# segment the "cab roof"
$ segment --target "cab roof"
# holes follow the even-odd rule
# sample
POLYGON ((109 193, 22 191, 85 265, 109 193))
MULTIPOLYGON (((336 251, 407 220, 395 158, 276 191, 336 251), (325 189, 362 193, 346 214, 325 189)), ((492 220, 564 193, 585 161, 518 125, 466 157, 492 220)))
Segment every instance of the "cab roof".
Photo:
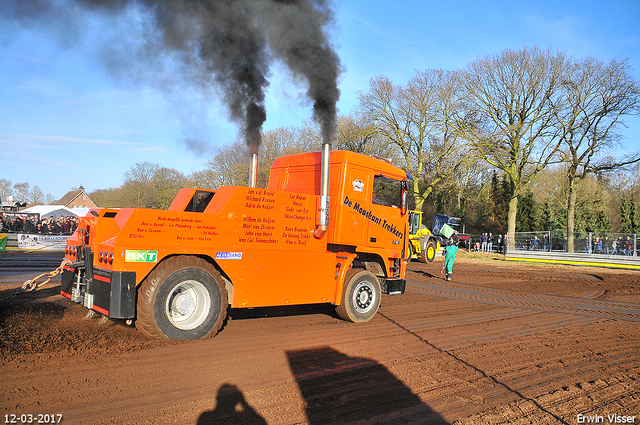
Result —
MULTIPOLYGON (((350 151, 336 150, 331 152, 331 164, 352 164, 361 166, 372 169, 388 177, 403 180, 407 180, 407 174, 404 170, 393 165, 385 160, 350 151)), ((321 152, 313 152, 311 153, 304 153, 285 156, 277 158, 273 163, 272 168, 282 168, 302 166, 320 166, 322 156, 321 152)))

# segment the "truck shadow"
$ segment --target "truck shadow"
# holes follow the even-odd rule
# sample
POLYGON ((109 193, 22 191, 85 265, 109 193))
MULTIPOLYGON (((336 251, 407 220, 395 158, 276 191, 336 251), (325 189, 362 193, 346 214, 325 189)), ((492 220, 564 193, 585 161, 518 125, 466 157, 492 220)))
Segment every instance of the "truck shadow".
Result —
POLYGON ((215 410, 203 412, 199 417, 197 421, 197 425, 208 425, 229 424, 266 425, 267 423, 248 403, 245 399, 243 394, 235 385, 227 384, 223 384, 218 391, 215 410))
POLYGON ((325 303, 320 304, 297 305, 285 306, 247 308, 230 308, 228 311, 228 317, 234 320, 267 317, 272 317, 295 316, 305 315, 322 314, 334 317, 338 317, 335 311, 335 306, 325 303))
POLYGON ((308 424, 345 424, 363 421, 370 423, 398 423, 413 422, 425 424, 448 424, 443 418, 435 412, 398 379, 384 366, 371 359, 348 356, 329 347, 321 347, 314 349, 287 351, 287 355, 290 366, 305 402, 308 424))

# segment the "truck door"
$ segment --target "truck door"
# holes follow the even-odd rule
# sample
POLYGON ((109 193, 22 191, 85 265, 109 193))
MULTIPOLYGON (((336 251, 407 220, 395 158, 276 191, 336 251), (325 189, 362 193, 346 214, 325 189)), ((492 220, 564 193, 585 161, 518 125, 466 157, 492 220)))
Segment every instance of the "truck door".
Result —
POLYGON ((339 243, 344 244, 362 245, 366 237, 370 223, 370 221, 367 217, 367 208, 370 203, 371 190, 372 184, 370 174, 370 170, 356 167, 351 167, 348 172, 344 190, 345 197, 341 199, 340 214, 340 219, 343 224, 338 226, 337 230, 339 243))
POLYGON ((374 178, 371 207, 372 219, 370 220, 369 229, 367 240, 367 246, 374 248, 395 249, 402 250, 404 242, 404 232, 407 219, 402 213, 402 181, 388 178, 383 175, 376 175, 374 178))

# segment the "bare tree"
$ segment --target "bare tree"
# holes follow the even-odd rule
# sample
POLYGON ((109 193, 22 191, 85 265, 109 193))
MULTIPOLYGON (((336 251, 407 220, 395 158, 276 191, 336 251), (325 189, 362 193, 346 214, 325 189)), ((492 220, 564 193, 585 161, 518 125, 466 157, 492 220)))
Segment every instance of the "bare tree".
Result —
MULTIPOLYGON (((203 182, 210 188, 216 189, 221 186, 236 185, 247 185, 249 176, 249 170, 250 150, 243 141, 238 140, 232 144, 226 145, 221 148, 214 158, 208 161, 203 171, 197 173, 191 176, 203 182)), ((258 154, 257 187, 267 187, 271 166, 277 157, 316 150, 320 145, 316 147, 313 143, 309 144, 306 133, 302 130, 290 127, 281 127, 265 132, 262 136, 262 142, 259 149, 258 154)))
MULTIPOLYGON (((463 95, 459 72, 440 73, 438 105, 438 110, 435 123, 435 132, 429 136, 429 146, 426 152, 423 180, 426 185, 421 195, 423 202, 439 186, 448 186, 454 189, 452 193, 455 199, 454 203, 456 214, 461 214, 465 210, 462 201, 468 188, 468 184, 474 175, 478 175, 486 166, 480 163, 478 155, 460 134, 456 125, 460 120, 463 101, 463 95)), ((438 209, 440 213, 445 212, 438 209)))
MULTIPOLYGON (((364 115, 356 114, 338 116, 337 121, 337 129, 336 140, 332 140, 332 149, 337 150, 345 150, 386 159, 392 162, 396 162, 400 161, 396 147, 391 145, 380 137, 376 128, 364 115)), ((321 126, 314 120, 304 120, 302 127, 297 131, 301 131, 301 138, 308 151, 318 151, 323 141, 321 126)))
POLYGON ((268 172, 276 159, 282 156, 290 155, 305 152, 311 152, 319 150, 321 145, 321 141, 316 145, 308 139, 307 133, 296 127, 281 127, 267 131, 263 134, 262 143, 260 147, 260 166, 268 172))
POLYGON ((100 189, 96 190, 90 193, 90 197, 98 207, 105 208, 125 208, 134 206, 127 203, 125 190, 123 186, 118 188, 100 189))
MULTIPOLYGON (((377 144, 375 128, 361 116, 349 115, 342 115, 338 117, 338 138, 334 145, 334 148, 344 150, 365 154, 386 157, 386 155, 380 155, 377 144)), ((386 154, 389 149, 385 149, 386 154)))
POLYGON ((407 170, 415 177, 411 191, 416 204, 416 209, 422 209, 422 204, 438 182, 454 172, 456 167, 468 158, 460 152, 460 140, 455 133, 450 131, 449 122, 451 107, 455 105, 454 74, 446 71, 428 70, 419 72, 404 86, 394 86, 387 77, 378 77, 371 80, 369 92, 359 94, 359 112, 371 122, 382 139, 396 146, 400 153, 407 170), (420 179, 424 179, 428 184, 421 190, 420 179))
MULTIPOLYGON (((207 162, 203 171, 205 178, 213 184, 213 190, 221 186, 236 185, 247 185, 249 177, 249 161, 250 150, 243 141, 237 140, 235 143, 223 146, 214 157, 207 162)), ((259 159, 259 166, 263 162, 259 159)))
POLYGON ((30 185, 27 181, 23 183, 18 183, 14 184, 13 189, 14 189, 15 201, 24 202, 28 199, 28 195, 30 187, 30 185))
POLYGON ((638 114, 640 107, 640 85, 632 75, 628 60, 620 61, 614 59, 608 63, 589 57, 581 61, 573 63, 567 70, 562 80, 563 94, 566 101, 563 108, 556 111, 558 126, 563 144, 563 152, 562 159, 567 165, 566 177, 568 185, 567 210, 567 244, 568 252, 574 252, 574 223, 577 196, 575 184, 590 174, 611 171, 640 161, 640 151, 622 158, 614 158, 612 154, 615 148, 620 147, 620 136, 619 131, 624 125, 625 116, 638 114))
POLYGON ((40 203, 40 204, 44 202, 45 197, 44 193, 40 187, 36 185, 34 185, 32 189, 29 191, 27 199, 29 204, 36 204, 40 203))
POLYGON ((153 195, 154 200, 153 204, 153 208, 166 209, 170 206, 179 190, 186 187, 187 181, 186 177, 183 174, 176 170, 171 168, 162 167, 157 170, 152 179, 153 195))
POLYGON ((12 194, 12 183, 10 180, 4 179, 0 179, 0 196, 8 196, 12 194))
POLYGON ((378 133, 374 125, 363 116, 359 114, 351 114, 338 116, 338 138, 334 146, 336 149, 352 151, 366 155, 384 158, 394 163, 398 163, 401 159, 395 146, 382 139, 378 133))
POLYGON ((461 76, 465 94, 465 119, 460 121, 459 130, 475 147, 481 156, 493 166, 505 172, 512 184, 514 190, 509 201, 508 224, 509 248, 513 249, 518 197, 530 180, 554 159, 561 141, 554 126, 554 108, 558 107, 562 73, 566 63, 566 56, 563 52, 554 54, 549 50, 544 51, 536 47, 532 48, 526 47, 518 51, 506 50, 495 56, 476 60, 470 64, 461 76))
POLYGON ((124 174, 125 182, 122 188, 123 204, 129 207, 142 208, 149 208, 153 207, 153 200, 152 181, 156 172, 160 169, 159 164, 146 161, 144 162, 138 162, 128 171, 124 174))
POLYGON ((160 167, 160 165, 156 163, 153 163, 146 161, 142 162, 138 162, 133 166, 124 174, 125 182, 131 182, 150 183, 156 173, 160 167))
POLYGON ((206 168, 202 170, 195 171, 190 174, 188 178, 189 186, 194 187, 205 189, 216 189, 217 187, 215 177, 212 173, 208 172, 206 168))

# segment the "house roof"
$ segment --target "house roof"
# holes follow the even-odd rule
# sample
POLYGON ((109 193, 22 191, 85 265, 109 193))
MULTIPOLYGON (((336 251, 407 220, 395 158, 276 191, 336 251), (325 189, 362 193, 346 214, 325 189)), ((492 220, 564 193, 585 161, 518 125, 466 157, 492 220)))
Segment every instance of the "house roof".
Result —
POLYGON ((82 186, 77 190, 71 191, 66 194, 60 199, 56 201, 52 202, 52 205, 65 205, 67 206, 73 202, 77 198, 84 193, 87 198, 91 203, 95 205, 95 204, 86 193, 82 186))

